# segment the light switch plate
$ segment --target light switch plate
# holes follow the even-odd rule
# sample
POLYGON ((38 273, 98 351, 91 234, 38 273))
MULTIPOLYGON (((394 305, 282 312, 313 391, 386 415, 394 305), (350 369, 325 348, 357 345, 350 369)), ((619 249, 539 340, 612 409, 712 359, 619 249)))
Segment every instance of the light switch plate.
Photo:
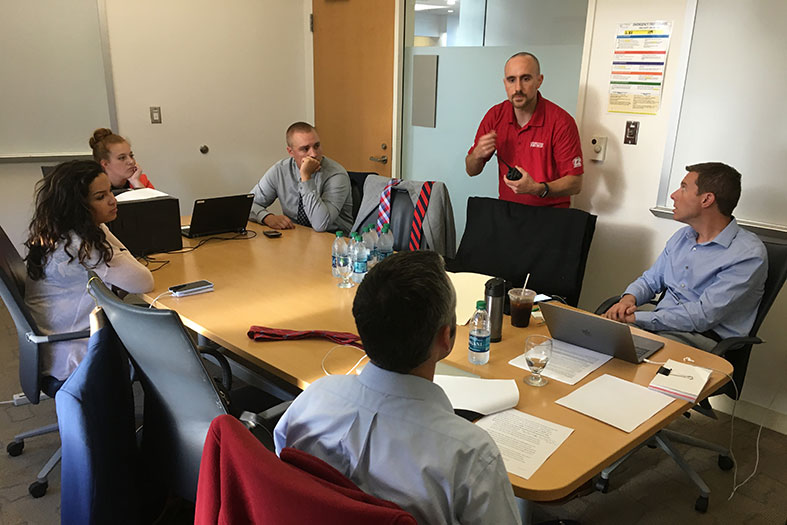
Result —
POLYGON ((161 111, 161 107, 156 107, 152 106, 148 109, 150 109, 150 119, 152 124, 161 124, 162 122, 161 111))
POLYGON ((600 162, 604 161, 606 153, 607 147, 608 137, 604 136, 591 136, 591 150, 589 155, 589 159, 600 162))
POLYGON ((638 140, 638 136, 640 121, 627 121, 625 130, 624 139, 624 144, 636 145, 638 140))

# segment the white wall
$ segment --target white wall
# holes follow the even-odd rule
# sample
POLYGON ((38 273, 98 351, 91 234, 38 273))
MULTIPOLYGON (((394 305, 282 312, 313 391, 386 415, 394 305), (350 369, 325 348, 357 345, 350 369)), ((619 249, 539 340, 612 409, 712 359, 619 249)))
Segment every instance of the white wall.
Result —
MULTIPOLYGON (((686 0, 663 0, 657 3, 622 0, 597 0, 589 5, 589 16, 593 18, 592 33, 587 36, 581 77, 579 117, 580 132, 587 157, 589 136, 597 134, 609 137, 606 159, 603 163, 586 162, 583 192, 574 199, 574 206, 598 214, 598 222, 587 266, 580 307, 593 310, 606 297, 620 292, 655 260, 670 235, 682 225, 670 220, 656 218, 647 210, 656 203, 662 159, 667 137, 669 116, 674 102, 673 91, 677 75, 678 58, 681 50, 686 0), (615 31, 617 23, 671 19, 674 24, 665 78, 665 88, 660 111, 654 116, 615 114, 606 112, 608 86, 615 31), (623 145, 625 120, 640 120, 639 145, 623 145)), ((754 349, 749 366, 739 414, 746 416, 746 411, 759 424, 758 408, 767 407, 776 395, 770 426, 787 432, 787 391, 781 378, 787 366, 787 335, 780 322, 787 314, 787 294, 783 291, 759 333, 768 342, 754 349)), ((724 400, 714 401, 714 405, 730 406, 724 400)))
MULTIPOLYGON (((141 166, 158 188, 180 198, 181 213, 190 213, 195 198, 248 191, 272 163, 285 156, 284 131, 295 120, 313 121, 312 39, 307 26, 311 0, 276 1, 242 0, 225 3, 180 0, 172 2, 105 0, 120 134, 129 138, 141 166), (149 106, 162 106, 163 125, 152 125, 149 121, 149 106), (202 143, 211 147, 208 156, 198 152, 202 143)), ((40 162, 14 163, 0 163, 0 224, 18 246, 22 243, 31 214, 34 183, 41 177, 40 162)), ((90 130, 81 138, 87 146, 90 130)))
POLYGON ((309 0, 279 1, 240 0, 222 3, 201 0, 162 2, 151 0, 134 1, 106 0, 106 4, 120 134, 129 139, 139 162, 156 187, 179 198, 182 213, 188 214, 195 198, 247 192, 270 165, 286 155, 284 135, 287 126, 296 120, 313 120, 313 96, 311 35, 308 29, 309 0), (163 123, 155 126, 149 122, 149 106, 161 106, 163 123), (211 151, 205 156, 198 151, 204 143, 211 151))

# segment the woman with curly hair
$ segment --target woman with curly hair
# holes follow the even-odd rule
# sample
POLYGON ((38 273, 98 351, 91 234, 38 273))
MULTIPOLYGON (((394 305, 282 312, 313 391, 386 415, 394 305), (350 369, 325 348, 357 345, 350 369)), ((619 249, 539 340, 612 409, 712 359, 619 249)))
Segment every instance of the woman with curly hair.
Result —
MULTIPOLYGON (((57 166, 54 171, 37 183, 35 199, 35 212, 30 224, 27 242, 25 300, 35 320, 44 334, 78 331, 89 328, 89 314, 95 302, 87 293, 88 269, 93 270, 104 281, 130 293, 143 293, 152 290, 154 285, 152 274, 130 254, 123 245, 108 229, 104 223, 114 220, 117 214, 117 201, 112 193, 109 178, 98 163, 91 161, 70 161, 57 166)), ((44 344, 42 355, 43 377, 51 376, 59 380, 65 380, 80 362, 87 349, 87 339, 44 344)))
POLYGON ((128 189, 155 188, 136 162, 131 146, 127 140, 106 128, 100 128, 95 130, 88 143, 93 152, 93 157, 101 166, 109 178, 112 185, 113 192, 117 193, 128 189))

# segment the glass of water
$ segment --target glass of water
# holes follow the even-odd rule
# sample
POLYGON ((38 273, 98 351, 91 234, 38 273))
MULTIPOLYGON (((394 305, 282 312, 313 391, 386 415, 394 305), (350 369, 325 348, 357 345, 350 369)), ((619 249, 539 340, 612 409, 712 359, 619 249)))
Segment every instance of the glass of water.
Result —
POLYGON ((532 375, 523 379, 526 383, 532 386, 539 387, 546 385, 549 381, 540 374, 547 364, 552 354, 552 340, 548 337, 540 335, 533 335, 528 337, 525 342, 525 350, 524 355, 526 362, 532 373, 532 375))
POLYGON ((336 261, 336 268, 341 280, 337 286, 341 288, 349 288, 353 287, 353 283, 349 280, 353 270, 352 260, 350 256, 346 255, 347 256, 337 256, 336 261))

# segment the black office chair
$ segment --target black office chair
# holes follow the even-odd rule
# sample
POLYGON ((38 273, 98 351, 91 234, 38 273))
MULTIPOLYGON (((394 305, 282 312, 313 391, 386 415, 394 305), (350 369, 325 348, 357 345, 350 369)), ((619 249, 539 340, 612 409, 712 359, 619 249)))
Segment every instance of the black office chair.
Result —
MULTIPOLYGON (((212 420, 219 415, 230 413, 228 397, 214 384, 198 351, 176 312, 169 310, 156 310, 124 303, 115 296, 91 271, 88 288, 103 310, 129 354, 144 391, 144 411, 141 449, 143 457, 143 467, 151 493, 144 497, 149 501, 155 500, 155 495, 171 490, 177 495, 191 502, 195 502, 200 461, 206 434, 212 420)), ((283 404, 250 419, 260 425, 253 429, 257 437, 269 448, 274 447, 270 430, 288 404, 283 404)), ((153 505, 153 512, 158 511, 158 505, 153 505)))
MULTIPOLYGON (((732 376, 737 391, 730 381, 691 408, 715 419, 715 414, 707 398, 724 394, 736 400, 741 393, 752 346, 763 343, 757 334, 767 314, 787 279, 787 244, 764 242, 768 256, 768 272, 764 288, 764 293, 753 325, 748 336, 727 338, 720 341, 710 352, 725 358, 735 367, 732 376)), ((718 464, 722 470, 730 470, 734 465, 729 448, 666 429, 662 429, 646 444, 652 448, 657 446, 669 454, 700 490, 700 494, 695 504, 695 510, 705 513, 709 502, 710 489, 673 446, 672 441, 710 450, 719 453, 718 464)), ((609 490, 609 475, 632 454, 639 448, 629 453, 602 472, 596 482, 596 488, 604 494, 609 490)), ((620 300, 620 296, 614 296, 604 301, 597 309, 595 313, 601 315, 620 300)))
POLYGON ((352 216, 353 222, 356 218, 363 198, 363 191, 365 180, 370 175, 380 176, 375 172, 363 172, 347 171, 350 179, 352 202, 352 216))
MULTIPOLYGON (((14 322, 18 335, 19 357, 19 376, 22 389, 27 400, 33 404, 39 404, 41 391, 52 399, 63 383, 50 376, 42 377, 40 366, 41 344, 89 337, 89 331, 42 335, 24 301, 26 268, 22 259, 3 229, 0 227, 0 294, 14 322)), ((36 480, 29 487, 29 493, 35 498, 43 496, 48 488, 48 475, 61 459, 61 452, 59 447, 38 474, 36 480)), ((7 453, 12 456, 19 456, 22 452, 27 438, 59 431, 55 423, 44 427, 19 434, 7 445, 7 453)))
POLYGON ((544 294, 560 297, 573 307, 578 305, 586 263, 596 224, 596 216, 577 209, 537 207, 492 198, 468 197, 466 226, 455 259, 447 261, 447 270, 457 272, 474 272, 502 278, 516 287, 521 287, 529 273, 528 288, 544 294))

